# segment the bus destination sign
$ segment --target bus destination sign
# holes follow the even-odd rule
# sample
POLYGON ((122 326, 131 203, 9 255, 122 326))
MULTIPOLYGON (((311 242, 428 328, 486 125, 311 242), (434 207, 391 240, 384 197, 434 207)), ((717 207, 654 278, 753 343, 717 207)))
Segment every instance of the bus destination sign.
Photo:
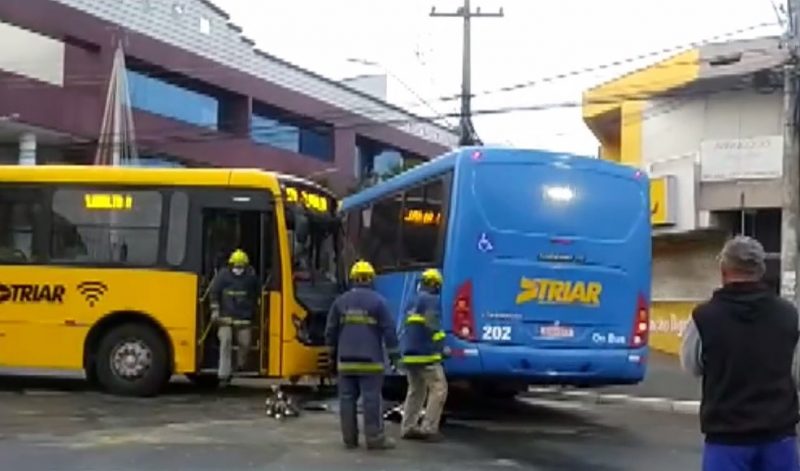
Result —
POLYGON ((294 187, 286 186, 285 188, 286 202, 291 203, 300 204, 308 210, 321 213, 328 213, 331 206, 329 202, 330 198, 322 194, 294 187))
POLYGON ((431 210, 413 209, 407 208, 405 210, 403 219, 406 223, 414 225, 438 225, 440 222, 441 216, 440 212, 431 210))
POLYGON ((129 195, 100 193, 96 193, 92 194, 85 194, 84 197, 85 208, 89 210, 97 210, 116 211, 131 210, 133 207, 133 197, 129 195))

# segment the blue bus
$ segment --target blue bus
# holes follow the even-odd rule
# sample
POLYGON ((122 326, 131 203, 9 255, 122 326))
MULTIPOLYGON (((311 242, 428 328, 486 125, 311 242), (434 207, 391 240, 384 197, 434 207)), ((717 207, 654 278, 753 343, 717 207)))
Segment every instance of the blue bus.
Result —
POLYGON ((386 297, 399 322, 404 304, 417 288, 419 276, 426 267, 439 267, 443 274, 443 320, 450 354, 444 366, 450 380, 463 381, 490 394, 514 393, 536 384, 591 386, 638 383, 644 378, 647 355, 651 275, 651 237, 648 178, 639 170, 597 159, 544 151, 489 148, 461 148, 343 199, 340 210, 345 218, 345 261, 363 258, 373 263, 377 271, 376 288, 386 297))

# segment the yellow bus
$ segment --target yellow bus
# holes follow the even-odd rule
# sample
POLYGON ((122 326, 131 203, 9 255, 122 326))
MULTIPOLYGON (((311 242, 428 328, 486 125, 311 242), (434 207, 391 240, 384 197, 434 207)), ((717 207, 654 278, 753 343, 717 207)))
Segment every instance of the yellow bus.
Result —
POLYGON ((208 287, 235 247, 246 251, 261 282, 262 294, 253 334, 253 346, 241 375, 293 379, 323 374, 329 360, 322 338, 327 310, 344 285, 340 260, 341 232, 334 195, 319 185, 299 178, 257 170, 203 169, 155 169, 93 166, 0 166, 0 368, 83 370, 88 378, 114 394, 146 396, 157 394, 175 373, 185 375, 197 383, 213 384, 216 379, 218 340, 210 321, 208 287))

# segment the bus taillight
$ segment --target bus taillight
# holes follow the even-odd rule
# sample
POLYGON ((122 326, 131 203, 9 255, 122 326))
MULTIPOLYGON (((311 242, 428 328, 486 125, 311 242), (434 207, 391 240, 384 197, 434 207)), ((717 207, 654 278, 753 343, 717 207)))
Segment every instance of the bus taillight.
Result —
POLYGON ((649 331, 649 310, 648 305, 644 297, 640 294, 637 299, 636 316, 635 314, 633 333, 630 343, 632 347, 641 347, 647 344, 649 331))
POLYGON ((453 332, 455 336, 462 339, 471 341, 475 340, 475 327, 474 318, 472 310, 472 288, 471 281, 467 281, 460 285, 456 293, 453 308, 453 332))

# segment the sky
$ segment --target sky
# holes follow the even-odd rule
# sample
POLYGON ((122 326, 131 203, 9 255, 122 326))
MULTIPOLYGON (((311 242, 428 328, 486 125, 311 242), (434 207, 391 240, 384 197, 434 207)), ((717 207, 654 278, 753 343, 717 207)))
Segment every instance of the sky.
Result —
MULTIPOLYGON (((472 85, 475 128, 484 143, 597 155, 597 143, 582 121, 578 105, 584 90, 659 59, 657 52, 711 39, 720 40, 778 34, 782 31, 775 6, 783 0, 525 0, 472 0, 472 10, 495 11, 502 7, 505 17, 474 19, 472 26, 472 85), (509 107, 543 106, 545 110, 496 113, 509 107), (573 72, 619 62, 624 65, 577 73, 573 72), (509 92, 497 91, 505 86, 534 83, 509 92), (563 74, 569 78, 544 80, 563 74), (646 54, 646 59, 628 60, 646 54)), ((461 19, 429 17, 432 5, 439 11, 455 11, 464 0, 215 0, 262 50, 336 80, 366 74, 387 74, 390 80, 388 100, 426 117, 458 113, 459 102, 451 98, 461 92, 461 19), (371 61, 378 65, 361 65, 350 59, 371 61)))

